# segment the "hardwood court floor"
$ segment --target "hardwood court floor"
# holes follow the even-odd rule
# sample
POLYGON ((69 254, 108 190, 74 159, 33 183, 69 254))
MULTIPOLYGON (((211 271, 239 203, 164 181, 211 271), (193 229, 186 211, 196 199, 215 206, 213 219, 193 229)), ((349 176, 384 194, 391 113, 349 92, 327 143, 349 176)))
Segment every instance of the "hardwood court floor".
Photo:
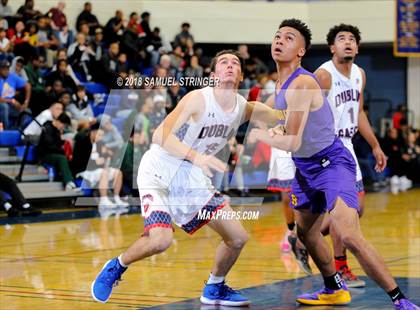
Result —
MULTIPOLYGON (((143 222, 138 214, 110 217, 107 221, 96 218, 67 220, 52 222, 6 225, 0 226, 0 309, 110 309, 139 308, 163 305, 198 297, 210 270, 219 238, 207 227, 201 229, 192 238, 176 228, 174 243, 168 251, 131 266, 124 276, 124 280, 115 289, 111 299, 105 305, 94 302, 89 295, 91 282, 106 260, 120 254, 141 234, 143 222)), ((367 207, 361 223, 366 237, 379 249, 395 276, 417 280, 420 276, 420 188, 396 196, 385 193, 368 194, 366 202, 367 207)), ((268 203, 261 206, 245 208, 260 211, 260 220, 245 221, 244 225, 250 234, 250 240, 228 278, 229 284, 235 288, 260 287, 258 294, 265 293, 261 286, 281 281, 304 277, 291 255, 282 255, 278 245, 286 230, 279 203, 268 203)), ((351 256, 350 261, 356 274, 364 274, 351 256)))

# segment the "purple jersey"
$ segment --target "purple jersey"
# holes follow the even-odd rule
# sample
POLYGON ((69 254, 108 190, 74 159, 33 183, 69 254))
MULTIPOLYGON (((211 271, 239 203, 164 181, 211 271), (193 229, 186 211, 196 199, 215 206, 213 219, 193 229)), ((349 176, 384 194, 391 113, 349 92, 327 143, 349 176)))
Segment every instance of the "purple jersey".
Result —
MULTIPOLYGON (((358 196, 354 185, 356 180, 356 165, 352 155, 344 146, 339 138, 335 138, 334 123, 334 118, 327 99, 324 96, 324 103, 317 111, 309 112, 308 118, 303 133, 301 146, 298 151, 293 153, 293 158, 296 168, 296 176, 292 183, 290 195, 290 206, 295 209, 310 209, 312 213, 321 213, 332 210, 334 208, 337 198, 341 198, 349 207, 354 208, 358 210, 358 196)), ((283 85, 280 92, 275 96, 275 109, 287 109, 287 103, 285 99, 286 91, 292 81, 301 74, 309 75, 316 80, 315 76, 302 68, 298 68, 283 85)))
MULTIPOLYGON (((329 146, 332 144, 335 138, 334 120, 332 112, 326 97, 324 97, 324 104, 317 110, 309 113, 308 117, 302 137, 301 147, 297 151, 293 153, 293 157, 296 158, 304 157, 308 158, 329 146)), ((275 109, 279 109, 283 110, 287 108, 285 96, 288 86, 301 74, 312 76, 317 81, 315 75, 300 67, 295 70, 282 86, 281 90, 275 97, 275 109)))

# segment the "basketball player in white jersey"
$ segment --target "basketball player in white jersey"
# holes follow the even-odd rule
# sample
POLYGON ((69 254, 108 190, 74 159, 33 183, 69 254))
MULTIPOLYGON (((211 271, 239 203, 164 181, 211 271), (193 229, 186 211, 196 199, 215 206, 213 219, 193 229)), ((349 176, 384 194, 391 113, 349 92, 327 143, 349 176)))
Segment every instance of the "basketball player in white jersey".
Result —
POLYGON ((216 218, 211 220, 199 218, 200 212, 213 214, 218 210, 231 211, 228 201, 214 189, 209 178, 213 170, 225 172, 225 163, 214 156, 236 132, 240 124, 252 117, 276 125, 279 116, 284 119, 284 114, 278 113, 260 103, 247 103, 245 99, 237 93, 239 84, 242 79, 243 63, 238 52, 233 50, 226 50, 218 53, 213 60, 211 66, 211 76, 219 79, 218 86, 193 91, 182 98, 176 107, 165 119, 154 133, 151 149, 144 154, 140 164, 137 181, 140 195, 145 227, 145 233, 119 256, 107 262, 92 284, 91 291, 94 299, 101 302, 107 302, 115 285, 130 264, 166 250, 172 243, 174 231, 171 224, 172 220, 185 231, 191 234, 206 224, 220 235, 223 239, 216 251, 214 264, 200 300, 206 304, 233 306, 242 306, 250 304, 249 300, 225 284, 225 277, 237 259, 249 236, 239 220, 227 220, 216 218))
MULTIPOLYGON (((363 93, 366 82, 366 76, 364 70, 354 63, 355 58, 358 53, 358 48, 361 38, 359 29, 351 25, 341 24, 332 28, 327 35, 327 41, 332 55, 332 59, 324 63, 317 69, 315 73, 324 92, 327 97, 334 116, 336 135, 340 137, 343 143, 353 156, 357 166, 356 186, 359 196, 360 211, 359 216, 362 216, 364 205, 364 189, 361 171, 357 161, 352 142, 352 138, 357 131, 364 137, 371 147, 372 151, 377 163, 376 170, 381 166, 385 167, 387 159, 380 146, 378 141, 375 136, 363 108, 363 93)), ((357 278, 351 271, 347 263, 346 251, 343 245, 336 237, 335 231, 330 227, 328 219, 326 218, 324 231, 331 234, 333 242, 336 270, 341 273, 346 282, 349 287, 361 287, 365 286, 365 282, 357 278)))

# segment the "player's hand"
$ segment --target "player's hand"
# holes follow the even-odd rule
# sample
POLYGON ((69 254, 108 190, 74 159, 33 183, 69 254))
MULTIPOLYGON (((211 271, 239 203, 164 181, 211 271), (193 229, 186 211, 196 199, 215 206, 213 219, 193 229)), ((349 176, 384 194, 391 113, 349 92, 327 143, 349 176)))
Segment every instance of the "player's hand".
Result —
POLYGON ((276 125, 278 126, 269 129, 268 131, 270 138, 272 138, 277 135, 284 135, 285 131, 284 125, 276 125))
POLYGON ((194 162, 194 164, 202 169, 205 174, 209 177, 213 177, 212 169, 222 173, 226 171, 227 169, 227 165, 216 157, 209 155, 199 154, 196 158, 194 162))
POLYGON ((374 156, 376 160, 375 171, 379 173, 383 171, 385 168, 387 164, 387 158, 380 147, 379 145, 372 150, 373 156, 374 156))
POLYGON ((252 128, 247 137, 247 142, 251 144, 257 143, 256 142, 260 139, 258 139, 261 134, 262 129, 256 128, 252 128))

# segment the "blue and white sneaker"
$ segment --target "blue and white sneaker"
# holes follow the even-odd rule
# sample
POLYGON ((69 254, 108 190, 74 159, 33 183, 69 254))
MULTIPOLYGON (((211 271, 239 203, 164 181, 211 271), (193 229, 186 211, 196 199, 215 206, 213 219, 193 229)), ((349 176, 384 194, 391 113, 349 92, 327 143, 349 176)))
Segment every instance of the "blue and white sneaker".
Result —
POLYGON ((204 288, 202 296, 200 298, 201 303, 211 305, 237 306, 246 306, 250 304, 249 300, 241 295, 238 291, 234 290, 227 285, 223 282, 215 284, 207 284, 204 288))
POLYGON ((113 287, 118 285, 118 281, 121 281, 121 276, 127 268, 126 267, 122 267, 117 258, 114 258, 105 263, 105 264, 101 271, 96 278, 92 283, 91 288, 91 294, 94 300, 103 303, 107 302, 112 292, 113 287))

